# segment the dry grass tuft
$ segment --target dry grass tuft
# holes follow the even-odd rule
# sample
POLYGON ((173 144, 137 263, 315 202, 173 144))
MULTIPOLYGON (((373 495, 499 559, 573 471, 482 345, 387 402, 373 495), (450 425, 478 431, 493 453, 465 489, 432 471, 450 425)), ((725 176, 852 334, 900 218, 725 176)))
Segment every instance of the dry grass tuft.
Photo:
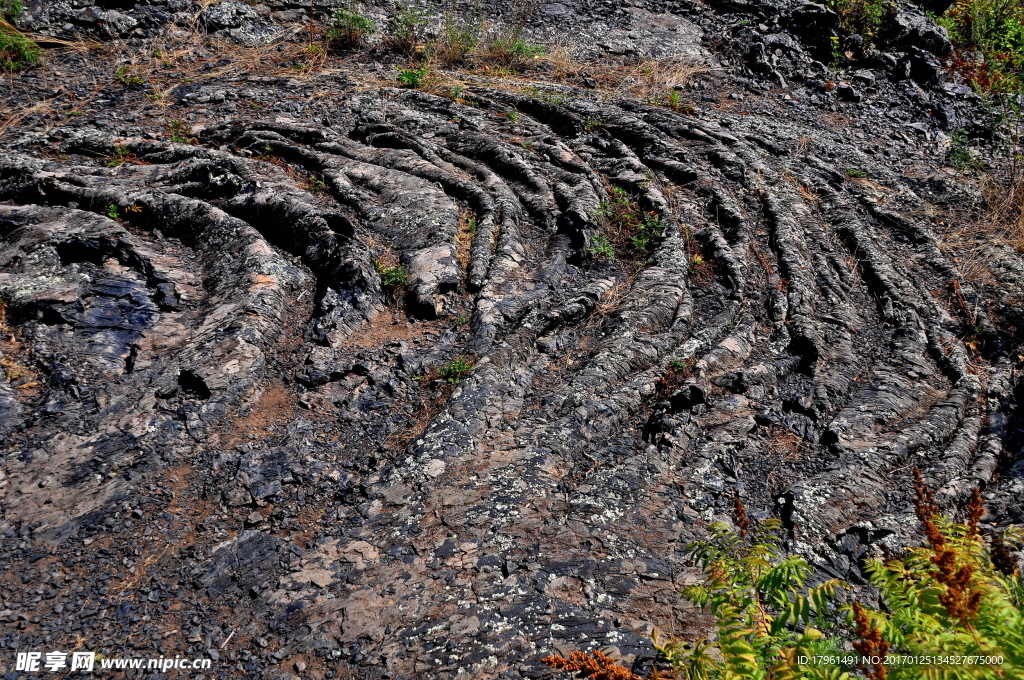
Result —
POLYGON ((1016 161, 1010 169, 1004 182, 1000 182, 986 175, 982 177, 981 189, 989 210, 983 219, 989 230, 998 230, 1009 245, 1024 253, 1024 168, 1016 161))
POLYGON ((678 87, 685 86, 695 75, 708 71, 707 66, 693 62, 691 58, 685 55, 676 55, 655 60, 646 60, 631 64, 598 66, 590 70, 592 75, 597 81, 599 89, 615 98, 623 98, 628 97, 651 103, 663 104, 678 87))
POLYGON ((581 65, 578 60, 574 57, 572 49, 566 45, 553 45, 539 60, 552 66, 550 74, 553 80, 560 81, 565 81, 574 78, 581 70, 581 65))

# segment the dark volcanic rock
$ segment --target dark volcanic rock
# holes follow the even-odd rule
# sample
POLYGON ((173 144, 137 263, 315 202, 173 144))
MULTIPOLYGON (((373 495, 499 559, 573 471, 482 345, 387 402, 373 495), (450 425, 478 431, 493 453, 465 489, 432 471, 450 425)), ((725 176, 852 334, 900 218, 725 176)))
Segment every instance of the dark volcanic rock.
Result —
MULTIPOLYGON (((0 294, 5 304, 0 383, 0 534, 4 537, 0 643, 7 650, 86 648, 111 656, 215 658, 212 677, 501 678, 542 677, 541 656, 597 647, 644 666, 655 626, 695 639, 708 625, 678 594, 697 578, 684 546, 730 515, 737 493, 756 517, 782 517, 790 547, 810 554, 819 572, 863 583, 862 561, 914 540, 909 480, 916 465, 952 512, 979 486, 989 503, 985 526, 1019 520, 1024 470, 1018 414, 1024 259, 1005 243, 972 241, 962 228, 964 211, 980 203, 968 177, 945 165, 951 127, 985 126, 971 93, 940 73, 941 38, 905 9, 885 53, 851 40, 844 71, 831 69, 836 13, 808 2, 545 4, 526 30, 533 36, 554 35, 578 19, 583 51, 605 58, 570 67, 539 59, 523 80, 460 72, 433 91, 392 88, 397 58, 377 36, 366 52, 324 56, 324 69, 309 67, 307 2, 246 3, 30 3, 24 22, 55 32, 104 34, 92 21, 116 12, 137 22, 96 85, 91 62, 72 50, 12 80, 3 102, 18 112, 0 139, 0 294), (648 218, 649 243, 615 231, 602 216, 613 186, 648 218), (659 64, 673 67, 642 96, 634 88, 659 64), (121 67, 146 76, 142 85, 113 77, 121 67), (655 65, 608 55, 671 56, 655 65), (206 39, 252 43, 276 36, 257 51, 206 39)), ((312 8, 321 20, 334 5, 318 1, 312 8)))

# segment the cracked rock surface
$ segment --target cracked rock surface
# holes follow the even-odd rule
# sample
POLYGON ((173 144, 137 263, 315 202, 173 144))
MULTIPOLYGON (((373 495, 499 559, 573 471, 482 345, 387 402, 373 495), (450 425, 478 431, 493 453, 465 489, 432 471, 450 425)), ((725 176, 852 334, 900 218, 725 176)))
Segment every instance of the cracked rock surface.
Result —
MULTIPOLYGON (((974 246, 950 246, 951 214, 977 199, 964 177, 944 165, 950 118, 970 119, 972 102, 955 84, 908 76, 942 36, 909 21, 919 46, 858 71, 864 102, 815 86, 814 44, 799 28, 835 18, 815 4, 702 5, 672 31, 713 68, 684 91, 696 106, 678 111, 559 84, 548 92, 476 83, 455 100, 422 91, 363 86, 342 76, 218 75, 173 87, 163 105, 114 86, 82 117, 20 119, 0 137, 0 294, 6 305, 2 352, 18 370, 0 376, 0 646, 11 659, 15 650, 84 648, 113 656, 213 657, 212 677, 515 678, 544 676, 541 656, 598 646, 642 668, 652 660, 651 629, 699 637, 707 621, 678 598, 679 588, 697 578, 682 550, 714 521, 728 520, 735 493, 756 516, 781 516, 793 548, 811 555, 819 572, 861 583, 860 560, 914 541, 908 482, 916 465, 952 511, 978 486, 990 504, 985 523, 1020 522, 1024 481, 1017 404, 1024 261, 1011 247, 992 241, 982 255, 986 277, 967 277, 962 264, 974 246), (644 247, 619 240, 615 259, 599 256, 610 203, 622 196, 661 228, 644 247), (706 34, 748 16, 728 48, 709 46, 706 34), (187 140, 168 138, 169 117, 189 120, 187 140), (408 280, 395 286, 386 270, 400 265, 408 280)), ((228 2, 203 10, 208 31, 283 30, 267 16, 299 9, 228 2)), ((683 17, 684 9, 638 3, 612 17, 625 32, 642 12, 683 17)), ((113 8, 138 24, 163 11, 171 22, 186 4, 113 8)), ((535 29, 584 7, 544 4, 535 29)), ((8 85, 15 94, 43 87, 31 71, 8 85)), ((630 49, 649 50, 642 27, 630 49)), ((85 11, 68 1, 45 11, 85 11)))

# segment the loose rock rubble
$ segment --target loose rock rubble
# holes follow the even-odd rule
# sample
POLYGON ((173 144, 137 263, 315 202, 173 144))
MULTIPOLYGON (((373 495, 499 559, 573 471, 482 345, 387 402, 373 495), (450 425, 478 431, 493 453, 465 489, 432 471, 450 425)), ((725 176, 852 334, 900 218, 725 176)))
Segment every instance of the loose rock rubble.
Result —
MULTIPOLYGON (((737 492, 756 516, 780 515, 793 548, 811 554, 819 571, 861 584, 860 560, 914 541, 908 479, 917 465, 951 511, 978 485, 990 503, 986 523, 1020 522, 1024 474, 1016 407, 1024 259, 997 242, 981 254, 987 278, 963 275, 971 245, 950 246, 955 216, 978 200, 968 180, 944 161, 951 130, 985 125, 973 95, 936 66, 950 45, 919 9, 905 6, 879 46, 838 76, 824 65, 837 16, 822 6, 794 0, 716 2, 550 3, 541 5, 528 34, 541 39, 576 21, 586 48, 605 57, 687 55, 702 71, 681 87, 686 110, 604 96, 590 84, 601 64, 584 61, 574 82, 543 86, 544 67, 531 72, 529 88, 473 83, 457 98, 363 83, 355 69, 301 77, 209 69, 206 77, 172 86, 159 102, 151 85, 93 87, 72 73, 105 66, 77 56, 42 69, 64 69, 68 95, 94 97, 82 116, 18 115, 0 138, 0 294, 6 305, 2 354, 21 369, 0 379, 0 644, 6 664, 17 650, 88 649, 119 657, 179 656, 214 658, 212 678, 538 678, 541 656, 598 646, 642 668, 652 661, 651 629, 698 636, 707 622, 678 597, 679 588, 697 578, 683 551, 712 521, 727 520, 737 492), (594 255, 609 187, 618 187, 665 228, 642 254, 621 248, 615 260, 594 255), (381 278, 386 255, 408 275, 397 288, 381 278), (456 360, 473 366, 460 381, 441 372, 456 360), (188 121, 184 139, 168 134, 169 116, 188 121)), ((184 28, 247 45, 266 44, 305 24, 309 3, 103 3, 28 1, 23 26, 55 35, 147 40, 184 28)), ((6 102, 51 98, 44 75, 31 71, 4 83, 6 102)))

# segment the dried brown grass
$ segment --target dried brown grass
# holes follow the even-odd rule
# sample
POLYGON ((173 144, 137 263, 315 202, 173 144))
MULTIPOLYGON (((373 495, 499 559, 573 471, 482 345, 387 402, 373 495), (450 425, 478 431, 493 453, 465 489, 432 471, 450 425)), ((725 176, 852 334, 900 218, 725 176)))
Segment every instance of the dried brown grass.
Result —
POLYGON ((543 62, 551 65, 550 76, 557 81, 564 81, 572 79, 579 74, 582 68, 580 62, 576 59, 570 46, 563 44, 555 44, 539 59, 543 62))
POLYGON ((696 75, 707 71, 707 66, 693 62, 688 55, 676 55, 654 60, 643 60, 632 64, 616 65, 596 65, 588 71, 598 83, 598 89, 607 96, 614 98, 630 97, 649 103, 663 103, 677 86, 685 86, 696 75))
POLYGON ((471 247, 476 224, 473 212, 469 210, 461 210, 455 239, 456 247, 456 259, 464 271, 468 271, 470 261, 471 247))
POLYGON ((983 176, 981 182, 981 189, 988 211, 983 220, 990 230, 995 229, 1006 242, 1020 252, 1024 252, 1024 167, 1015 162, 1007 173, 1005 180, 1001 182, 987 175, 983 176))

